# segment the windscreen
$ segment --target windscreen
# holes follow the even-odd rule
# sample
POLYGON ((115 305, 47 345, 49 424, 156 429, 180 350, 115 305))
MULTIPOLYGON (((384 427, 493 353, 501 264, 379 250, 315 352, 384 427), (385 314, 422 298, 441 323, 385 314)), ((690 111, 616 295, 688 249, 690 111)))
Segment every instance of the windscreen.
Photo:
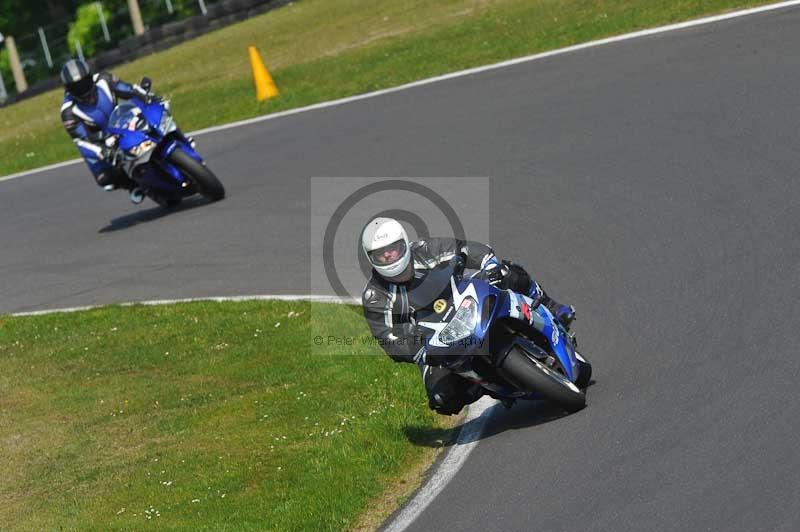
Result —
POLYGON ((131 103, 124 103, 117 106, 112 112, 109 118, 109 126, 114 128, 134 130, 135 129, 140 116, 140 112, 137 106, 131 103))

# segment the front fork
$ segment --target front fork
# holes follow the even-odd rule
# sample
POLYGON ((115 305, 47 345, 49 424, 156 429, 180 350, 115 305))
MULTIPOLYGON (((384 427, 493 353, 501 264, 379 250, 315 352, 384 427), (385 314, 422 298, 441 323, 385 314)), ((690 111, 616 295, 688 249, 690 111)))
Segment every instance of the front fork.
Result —
POLYGON ((184 135, 181 131, 176 129, 163 138, 159 156, 160 165, 165 172, 172 177, 179 186, 184 189, 188 188, 192 183, 179 169, 169 162, 169 157, 178 147, 191 157, 202 164, 205 164, 202 158, 194 148, 195 144, 193 139, 184 135))
POLYGON ((185 135, 178 128, 164 137, 162 141, 164 143, 164 147, 161 152, 161 156, 165 161, 169 156, 178 146, 193 158, 199 162, 203 163, 202 157, 200 155, 196 150, 196 143, 193 138, 185 135))

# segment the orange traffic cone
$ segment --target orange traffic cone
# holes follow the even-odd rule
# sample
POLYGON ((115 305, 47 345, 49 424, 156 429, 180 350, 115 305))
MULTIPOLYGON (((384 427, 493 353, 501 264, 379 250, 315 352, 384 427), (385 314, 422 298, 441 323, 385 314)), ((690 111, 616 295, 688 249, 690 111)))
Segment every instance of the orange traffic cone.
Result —
POLYGON ((249 53, 256 93, 257 101, 262 102, 278 95, 278 90, 273 80, 265 66, 258 52, 254 46, 249 46, 249 53))

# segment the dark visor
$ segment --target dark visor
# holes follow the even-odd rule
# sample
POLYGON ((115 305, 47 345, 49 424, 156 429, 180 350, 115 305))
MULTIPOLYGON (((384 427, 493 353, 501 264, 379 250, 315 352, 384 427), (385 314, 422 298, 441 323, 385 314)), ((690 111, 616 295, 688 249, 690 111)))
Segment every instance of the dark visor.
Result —
POLYGON ((92 76, 87 76, 82 79, 73 83, 68 84, 67 87, 68 92, 74 97, 80 100, 85 100, 90 98, 93 85, 93 81, 92 76))
POLYGON ((369 252, 370 259, 373 264, 381 266, 389 265, 397 261, 405 255, 406 251, 406 245, 404 240, 400 240, 376 250, 369 252))

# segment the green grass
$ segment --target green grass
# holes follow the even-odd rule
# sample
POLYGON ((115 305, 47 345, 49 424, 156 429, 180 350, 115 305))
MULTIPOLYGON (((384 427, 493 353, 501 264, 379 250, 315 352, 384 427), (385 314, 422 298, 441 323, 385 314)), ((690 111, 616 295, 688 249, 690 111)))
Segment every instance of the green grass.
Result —
MULTIPOLYGON (((427 0, 304 0, 120 67, 114 71, 127 80, 137 81, 144 74, 153 78, 155 91, 173 98, 173 108, 184 129, 190 130, 396 85, 422 78, 612 35, 732 9, 770 3, 770 0, 440 0, 434 3, 427 0), (255 101, 246 49, 250 44, 260 47, 281 91, 281 97, 260 105, 255 101)), ((62 92, 54 91, 0 110, 0 175, 76 157, 77 152, 61 128, 58 113, 62 92)))
POLYGON ((159 307, 111 307, 84 312, 33 317, 0 317, 0 528, 4 530, 146 530, 342 530, 355 525, 368 512, 387 512, 376 502, 404 471, 423 466, 431 457, 429 438, 447 433, 427 408, 417 368, 395 364, 372 346, 318 349, 312 343, 313 334, 366 335, 362 317, 342 307, 323 305, 312 310, 309 304, 281 302, 214 303, 203 302, 159 307))

